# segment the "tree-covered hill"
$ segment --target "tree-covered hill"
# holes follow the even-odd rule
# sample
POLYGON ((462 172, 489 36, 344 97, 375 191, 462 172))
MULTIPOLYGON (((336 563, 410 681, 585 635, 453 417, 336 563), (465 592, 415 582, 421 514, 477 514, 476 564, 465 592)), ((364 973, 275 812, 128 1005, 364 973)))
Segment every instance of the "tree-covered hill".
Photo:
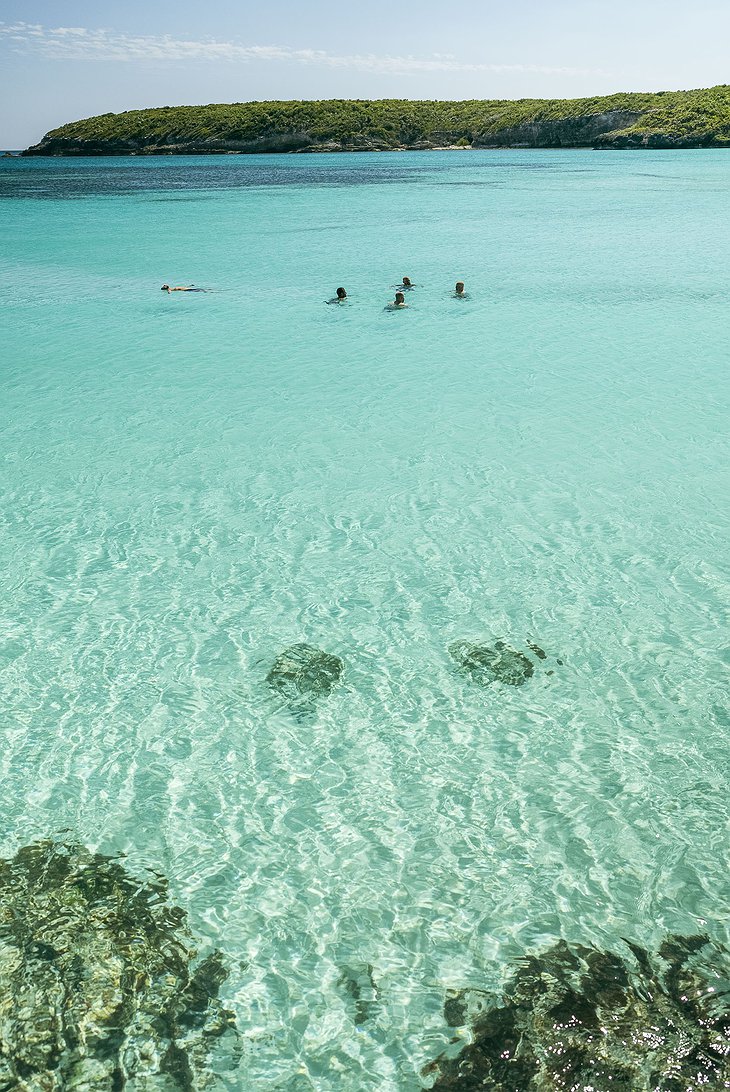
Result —
POLYGON ((459 101, 363 100, 278 101, 199 106, 166 107, 102 115, 67 124, 49 132, 40 143, 26 150, 25 155, 76 155, 395 150, 455 146, 468 147, 713 147, 730 145, 730 85, 676 92, 630 93, 576 100, 459 101))

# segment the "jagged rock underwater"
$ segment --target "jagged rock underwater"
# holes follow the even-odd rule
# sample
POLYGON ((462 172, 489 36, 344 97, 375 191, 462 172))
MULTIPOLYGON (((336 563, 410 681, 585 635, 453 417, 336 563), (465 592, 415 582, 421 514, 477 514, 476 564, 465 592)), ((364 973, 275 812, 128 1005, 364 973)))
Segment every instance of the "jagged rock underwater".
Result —
POLYGON ((321 696, 327 696, 341 677, 344 669, 343 661, 335 655, 325 652, 305 643, 298 643, 287 648, 276 660, 266 677, 268 685, 292 703, 302 699, 312 701, 321 696))
MULTIPOLYGON (((494 642, 493 646, 476 644, 463 640, 453 642, 449 647, 449 654, 462 672, 480 685, 488 685, 492 682, 499 681, 511 686, 521 686, 534 674, 534 666, 526 654, 512 648, 501 639, 494 642)), ((546 654, 540 650, 543 659, 546 654)))
POLYGON ((445 1021, 453 1026, 471 1026, 471 1042, 456 1054, 449 1050, 427 1068, 424 1077, 437 1077, 431 1087, 439 1092, 455 1089, 465 1092, 488 1089, 496 1092, 716 1092, 730 1088, 730 952, 711 945, 705 936, 668 936, 654 956, 630 943, 625 958, 596 948, 558 942, 542 953, 523 958, 500 999, 470 989, 450 993, 444 1007, 445 1021))
POLYGON ((358 100, 281 101, 170 107, 106 114, 66 124, 47 133, 40 142, 22 154, 40 156, 193 154, 415 150, 449 147, 466 148, 534 147, 645 148, 723 147, 730 145, 730 87, 724 85, 706 89, 649 93, 627 93, 573 100, 464 101, 358 100))
POLYGON ((129 875, 118 862, 75 845, 43 841, 22 848, 13 859, 0 862, 0 1090, 27 1092, 109 1092, 128 1088, 173 1092, 217 1087, 207 1062, 213 1045, 228 1033, 235 1041, 234 1017, 216 999, 227 974, 218 951, 199 963, 184 911, 168 903, 166 881, 159 877, 139 880, 129 875))

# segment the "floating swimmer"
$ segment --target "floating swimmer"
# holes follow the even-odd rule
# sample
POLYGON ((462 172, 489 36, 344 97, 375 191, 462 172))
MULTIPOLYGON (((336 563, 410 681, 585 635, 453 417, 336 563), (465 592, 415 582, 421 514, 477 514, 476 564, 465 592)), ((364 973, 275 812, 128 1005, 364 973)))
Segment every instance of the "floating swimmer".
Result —
POLYGON ((393 310, 406 308, 408 305, 406 304, 404 295, 402 291, 396 291, 394 301, 385 306, 384 310, 393 310))
POLYGON ((464 281, 459 281, 456 283, 454 295, 457 298, 467 298, 467 294, 465 291, 464 281))
POLYGON ((187 286, 178 286, 172 287, 164 283, 161 290, 169 292, 203 292, 207 291, 206 289, 197 287, 193 285, 187 286))
POLYGON ((402 284, 396 286, 397 290, 402 291, 406 291, 413 290, 415 287, 410 278, 405 275, 402 279, 402 284))
POLYGON ((336 295, 331 299, 325 302, 328 304, 334 304, 343 303, 347 299, 347 295, 346 291, 343 286, 336 289, 336 295))

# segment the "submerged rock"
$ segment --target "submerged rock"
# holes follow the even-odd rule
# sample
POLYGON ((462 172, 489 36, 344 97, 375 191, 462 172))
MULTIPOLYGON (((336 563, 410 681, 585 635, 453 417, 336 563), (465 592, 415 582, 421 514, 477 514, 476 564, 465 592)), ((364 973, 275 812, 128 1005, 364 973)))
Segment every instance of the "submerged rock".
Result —
POLYGON ((339 657, 322 651, 304 642, 288 647, 276 660, 266 677, 267 683, 290 701, 305 698, 311 700, 329 694, 342 675, 344 668, 343 662, 339 657))
POLYGON ((534 666, 530 659, 522 652, 514 649, 501 640, 495 641, 493 646, 477 644, 462 640, 450 644, 448 651, 460 670, 467 674, 474 682, 486 686, 496 681, 515 686, 522 686, 534 673, 534 666))
MULTIPOLYGON (((637 946, 629 945, 634 961, 594 948, 558 943, 540 955, 525 957, 506 987, 502 1001, 472 1015, 472 1041, 455 1057, 440 1056, 423 1074, 437 1077, 431 1088, 504 1092, 686 1092, 696 1089, 730 1089, 730 952, 712 947, 706 937, 669 937, 653 957, 637 946)), ((473 990, 449 993, 444 1009, 449 1023, 473 1013, 473 990)))
POLYGON ((227 973, 217 951, 199 964, 183 910, 168 904, 165 879, 136 880, 114 859, 92 853, 80 846, 44 841, 22 848, 12 860, 0 861, 0 1089, 24 1092, 109 1092, 127 1088, 173 1092, 216 1087, 206 1063, 213 1042, 233 1026, 233 1017, 216 999, 227 973))

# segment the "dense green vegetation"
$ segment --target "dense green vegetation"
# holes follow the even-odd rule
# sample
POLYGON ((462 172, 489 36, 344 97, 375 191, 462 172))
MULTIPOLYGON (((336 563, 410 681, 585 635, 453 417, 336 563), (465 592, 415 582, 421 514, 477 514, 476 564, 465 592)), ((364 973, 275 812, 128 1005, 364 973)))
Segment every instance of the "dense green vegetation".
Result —
POLYGON ((254 151, 377 149, 452 145, 471 146, 714 146, 730 143, 730 85, 708 89, 651 93, 630 93, 576 100, 461 101, 349 100, 257 102, 222 105, 167 107, 98 116, 58 127, 25 154, 81 154, 254 151))

